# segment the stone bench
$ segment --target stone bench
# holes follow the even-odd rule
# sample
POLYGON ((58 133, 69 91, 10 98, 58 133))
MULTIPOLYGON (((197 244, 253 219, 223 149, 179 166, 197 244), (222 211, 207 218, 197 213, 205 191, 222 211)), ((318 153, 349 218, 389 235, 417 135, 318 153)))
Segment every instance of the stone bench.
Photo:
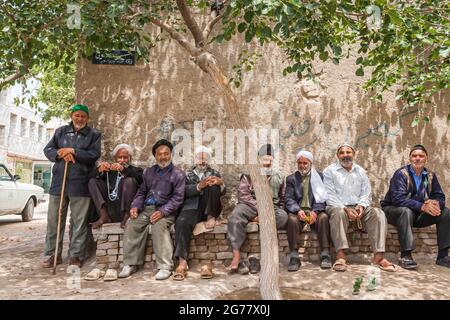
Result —
MULTIPOLYGON (((203 233, 192 238, 190 245, 189 263, 191 264, 211 262, 214 266, 222 265, 229 265, 232 257, 231 249, 226 238, 227 232, 227 224, 220 224, 215 227, 213 231, 203 233)), ((124 230, 120 228, 119 223, 104 224, 102 228, 93 230, 94 239, 97 243, 96 256, 96 263, 98 268, 120 268, 123 264, 123 236, 124 230)), ((435 254, 437 250, 437 239, 435 226, 425 228, 413 229, 416 247, 415 254, 435 254)), ((302 232, 299 238, 299 252, 303 260, 318 261, 320 252, 317 234, 313 232, 302 232)), ((350 230, 348 236, 350 246, 349 259, 355 254, 371 255, 372 251, 367 233, 363 232, 350 230)), ((260 254, 259 225, 255 223, 249 223, 247 227, 247 238, 240 250, 242 258, 246 258, 251 254, 260 254)), ((400 249, 397 231, 394 227, 389 225, 386 241, 386 253, 397 254, 400 249)), ((285 230, 278 230, 278 242, 281 263, 287 263, 287 257, 289 253, 287 234, 285 230)), ((153 268, 155 257, 153 253, 151 235, 148 236, 144 268, 153 268)), ((172 240, 174 235, 172 228, 172 240)))

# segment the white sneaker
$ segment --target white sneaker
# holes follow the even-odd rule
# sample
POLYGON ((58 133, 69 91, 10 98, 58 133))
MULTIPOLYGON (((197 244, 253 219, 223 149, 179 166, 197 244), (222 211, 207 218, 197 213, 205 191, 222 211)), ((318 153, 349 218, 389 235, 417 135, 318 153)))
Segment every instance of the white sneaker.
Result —
POLYGON ((119 274, 118 277, 121 278, 126 278, 130 276, 131 274, 136 272, 137 271, 137 267, 133 265, 134 266, 126 265, 125 265, 122 270, 119 274))
POLYGON ((157 280, 164 280, 169 278, 172 274, 172 272, 168 270, 162 269, 160 269, 156 275, 155 278, 157 280))

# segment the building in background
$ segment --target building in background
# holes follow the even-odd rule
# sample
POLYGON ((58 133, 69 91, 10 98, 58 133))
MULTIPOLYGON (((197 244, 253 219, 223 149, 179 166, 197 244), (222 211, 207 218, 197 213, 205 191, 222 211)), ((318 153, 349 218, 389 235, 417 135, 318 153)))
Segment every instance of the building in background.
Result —
MULTIPOLYGON (((43 187, 47 194, 50 185, 52 164, 46 158, 43 153, 43 148, 51 138, 56 128, 67 122, 59 119, 52 119, 49 123, 44 123, 38 112, 30 107, 26 101, 18 106, 15 103, 16 96, 22 100, 22 88, 19 84, 0 91, 0 163, 5 164, 12 173, 20 176, 23 183, 30 183, 43 187)), ((46 106, 40 106, 42 109, 46 106)))

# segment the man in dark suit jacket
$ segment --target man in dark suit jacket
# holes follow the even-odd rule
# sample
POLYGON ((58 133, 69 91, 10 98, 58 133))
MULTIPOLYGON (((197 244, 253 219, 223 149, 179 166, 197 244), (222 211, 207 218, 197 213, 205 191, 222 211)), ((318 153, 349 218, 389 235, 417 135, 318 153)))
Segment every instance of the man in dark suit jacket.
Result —
POLYGON ((285 207, 288 214, 288 222, 287 227, 289 247, 291 251, 290 260, 288 267, 288 271, 297 271, 301 265, 298 250, 298 235, 302 229, 302 225, 308 224, 317 230, 321 252, 321 268, 328 269, 332 266, 329 250, 330 244, 330 229, 328 216, 325 212, 326 203, 326 192, 322 180, 322 174, 316 171, 313 165, 313 155, 307 151, 300 151, 297 155, 297 161, 298 171, 287 177, 286 182, 285 207))
POLYGON ((130 215, 131 204, 138 189, 143 180, 143 169, 130 164, 132 157, 132 150, 130 146, 126 144, 120 144, 115 147, 112 153, 114 160, 113 162, 101 161, 98 166, 96 177, 89 180, 88 186, 91 197, 100 216, 98 220, 92 223, 92 229, 100 228, 104 223, 115 222, 120 222, 123 229, 130 215))
MULTIPOLYGON (((201 146, 196 149, 196 165, 186 173, 185 199, 181 211, 175 223, 175 257, 179 259, 179 264, 174 274, 174 280, 184 280, 188 267, 187 261, 189 254, 189 248, 193 230, 197 223, 204 221, 206 229, 214 228, 215 224, 215 220, 220 214, 222 210, 222 206, 220 198, 226 191, 224 182, 219 172, 209 166, 209 161, 211 154, 211 149, 201 146)), ((212 277, 211 266, 202 267, 201 278, 208 278, 212 277)))

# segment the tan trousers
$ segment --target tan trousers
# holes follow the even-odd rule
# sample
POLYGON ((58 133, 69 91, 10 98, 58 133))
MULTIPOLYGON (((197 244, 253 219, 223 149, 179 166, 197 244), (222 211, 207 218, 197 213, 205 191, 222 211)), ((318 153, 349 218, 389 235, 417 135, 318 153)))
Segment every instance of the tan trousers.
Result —
MULTIPOLYGON (((148 233, 148 227, 150 223, 150 217, 155 210, 155 206, 147 206, 144 211, 140 213, 136 219, 130 219, 127 224, 124 233, 124 265, 140 265, 144 264, 145 252, 148 233)), ((156 265, 157 269, 165 269, 171 271, 173 268, 173 262, 172 258, 173 252, 173 245, 170 232, 170 228, 175 222, 175 216, 170 215, 159 220, 153 225, 151 227, 151 235, 153 244, 153 248, 156 258, 156 265)))
MULTIPOLYGON (((385 252, 385 243, 387 232, 387 223, 385 214, 380 208, 368 207, 364 211, 361 220, 363 228, 368 234, 372 249, 375 252, 385 252)), ((347 249, 349 248, 347 237, 347 232, 350 221, 349 221, 348 217, 343 208, 339 208, 330 206, 326 206, 326 212, 330 217, 329 219, 331 236, 336 252, 340 250, 347 249)))

